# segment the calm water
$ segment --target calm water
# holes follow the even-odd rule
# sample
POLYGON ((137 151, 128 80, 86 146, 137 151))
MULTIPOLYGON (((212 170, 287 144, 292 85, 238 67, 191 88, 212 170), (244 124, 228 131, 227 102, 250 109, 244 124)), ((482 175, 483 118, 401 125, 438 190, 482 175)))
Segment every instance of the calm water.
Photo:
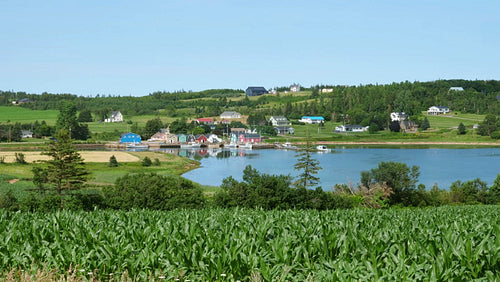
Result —
MULTIPOLYGON (((500 172, 500 148, 448 149, 423 149, 361 148, 334 148, 330 153, 313 153, 313 157, 319 161, 322 169, 318 174, 323 189, 328 190, 337 183, 359 183, 361 171, 368 170, 376 167, 380 161, 392 161, 405 163, 409 166, 417 165, 420 169, 419 183, 424 184, 429 190, 436 182, 441 189, 448 189, 452 182, 459 180, 464 181, 479 178, 491 185, 496 177, 500 172)), ((273 174, 282 174, 295 176, 299 173, 293 169, 296 159, 296 152, 291 150, 221 150, 203 149, 201 150, 168 150, 171 152, 198 160, 202 163, 200 168, 184 174, 183 177, 205 185, 219 186, 225 177, 232 176, 236 179, 242 181, 242 170, 249 164, 262 173, 273 174)))

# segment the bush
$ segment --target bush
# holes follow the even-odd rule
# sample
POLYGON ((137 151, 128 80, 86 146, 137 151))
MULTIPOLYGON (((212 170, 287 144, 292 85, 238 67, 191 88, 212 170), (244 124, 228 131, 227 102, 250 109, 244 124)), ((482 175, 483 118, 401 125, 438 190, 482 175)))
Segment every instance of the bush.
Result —
POLYGON ((160 166, 161 164, 160 160, 157 158, 155 158, 153 164, 155 166, 160 166))
POLYGON ((152 165, 152 162, 150 158, 146 156, 146 158, 145 156, 142 162, 142 166, 148 167, 152 165))
POLYGON ((500 131, 495 131, 491 133, 491 137, 492 139, 496 139, 496 140, 500 139, 500 131))
POLYGON ((159 210, 169 210, 181 208, 200 208, 205 206, 205 200, 202 190, 192 182, 181 177, 175 176, 164 176, 153 173, 147 174, 142 173, 138 174, 129 174, 117 179, 114 186, 105 187, 103 190, 104 198, 108 207, 115 209, 122 209, 143 208, 159 210))
POLYGON ((15 156, 15 162, 21 164, 26 164, 25 155, 22 153, 17 153, 16 151, 15 156))

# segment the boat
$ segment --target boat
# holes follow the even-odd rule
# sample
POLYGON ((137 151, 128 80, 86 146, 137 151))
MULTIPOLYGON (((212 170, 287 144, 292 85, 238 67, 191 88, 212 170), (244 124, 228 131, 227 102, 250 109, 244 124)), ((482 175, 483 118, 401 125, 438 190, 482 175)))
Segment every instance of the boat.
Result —
POLYGON ((252 143, 247 142, 247 143, 239 145, 238 148, 243 149, 252 149, 253 146, 252 143))
POLYGON ((149 148, 149 145, 148 144, 134 143, 128 143, 130 144, 126 144, 126 148, 129 149, 145 149, 149 148))
POLYGON ((281 146, 281 148, 286 149, 298 149, 298 147, 293 145, 291 144, 293 143, 287 142, 283 143, 281 146))
POLYGON ((329 149, 328 150, 327 146, 323 145, 317 145, 316 148, 317 151, 322 152, 327 152, 329 149))
POLYGON ((224 148, 237 148, 237 144, 234 142, 230 142, 232 143, 226 144, 225 143, 224 148))
POLYGON ((193 142, 190 142, 186 144, 181 144, 180 148, 183 149, 193 149, 200 148, 201 146, 201 144, 193 142))

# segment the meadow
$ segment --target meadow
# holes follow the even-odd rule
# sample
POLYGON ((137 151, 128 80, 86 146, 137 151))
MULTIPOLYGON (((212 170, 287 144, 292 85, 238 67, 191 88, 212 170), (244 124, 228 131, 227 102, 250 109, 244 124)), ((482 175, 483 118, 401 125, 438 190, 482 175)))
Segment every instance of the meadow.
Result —
POLYGON ((136 280, 199 281, 388 281, 430 280, 435 281, 462 281, 481 280, 494 281, 500 279, 500 206, 447 206, 436 208, 375 210, 364 209, 319 211, 305 210, 271 211, 239 209, 178 210, 167 212, 145 210, 77 212, 63 211, 52 213, 16 213, 0 210, 0 266, 2 278, 24 279, 43 275, 80 277, 81 279, 120 280, 131 278, 136 280))

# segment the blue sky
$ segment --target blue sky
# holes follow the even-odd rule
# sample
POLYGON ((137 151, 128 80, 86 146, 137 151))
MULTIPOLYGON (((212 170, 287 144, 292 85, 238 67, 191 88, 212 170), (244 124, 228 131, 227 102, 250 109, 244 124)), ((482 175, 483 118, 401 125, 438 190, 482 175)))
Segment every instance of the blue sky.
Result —
POLYGON ((157 91, 198 90, 218 88, 233 88, 244 89, 248 86, 287 86, 293 83, 309 86, 319 84, 352 85, 459 78, 464 79, 500 79, 500 1, 384 1, 293 1, 225 1, 221 0, 127 1, 49 1, 0 0, 0 90, 25 91, 31 93, 69 93, 86 96, 104 95, 141 96, 157 91))

